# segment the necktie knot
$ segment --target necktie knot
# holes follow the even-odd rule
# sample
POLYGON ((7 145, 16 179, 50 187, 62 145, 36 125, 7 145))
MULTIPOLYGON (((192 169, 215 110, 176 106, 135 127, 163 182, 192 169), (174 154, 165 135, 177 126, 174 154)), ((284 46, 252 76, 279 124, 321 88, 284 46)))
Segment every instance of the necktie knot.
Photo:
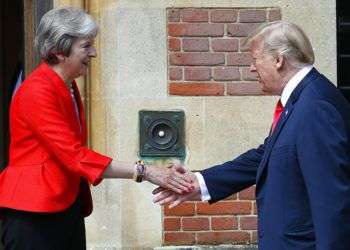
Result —
POLYGON ((281 102, 281 100, 279 100, 276 105, 276 106, 273 119, 272 126, 272 133, 276 127, 277 123, 278 123, 279 119, 284 107, 283 106, 281 102))

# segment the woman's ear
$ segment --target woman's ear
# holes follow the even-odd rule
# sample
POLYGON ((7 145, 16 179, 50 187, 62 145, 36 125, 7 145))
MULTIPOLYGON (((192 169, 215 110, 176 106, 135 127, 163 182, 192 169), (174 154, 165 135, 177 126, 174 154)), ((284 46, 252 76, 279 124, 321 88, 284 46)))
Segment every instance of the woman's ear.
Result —
POLYGON ((64 62, 65 60, 65 56, 63 54, 59 53, 60 54, 56 54, 56 59, 57 57, 58 62, 64 62))

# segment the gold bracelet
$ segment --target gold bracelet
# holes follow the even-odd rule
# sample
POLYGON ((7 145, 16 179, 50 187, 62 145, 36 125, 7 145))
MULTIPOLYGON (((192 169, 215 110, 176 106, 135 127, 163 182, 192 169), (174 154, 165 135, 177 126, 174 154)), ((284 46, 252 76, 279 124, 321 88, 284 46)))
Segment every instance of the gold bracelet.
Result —
POLYGON ((146 171, 146 167, 143 161, 141 160, 137 160, 139 161, 136 161, 135 165, 135 169, 133 177, 134 181, 139 183, 142 182, 145 176, 146 171))

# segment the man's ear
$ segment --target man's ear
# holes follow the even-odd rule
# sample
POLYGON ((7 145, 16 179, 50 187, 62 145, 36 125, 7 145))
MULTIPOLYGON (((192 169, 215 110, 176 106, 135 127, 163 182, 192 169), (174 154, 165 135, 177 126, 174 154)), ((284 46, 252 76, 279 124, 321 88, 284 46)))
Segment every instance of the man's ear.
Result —
POLYGON ((275 59, 276 61, 276 66, 277 70, 280 70, 283 66, 284 62, 285 63, 283 55, 279 55, 281 54, 277 55, 275 59))

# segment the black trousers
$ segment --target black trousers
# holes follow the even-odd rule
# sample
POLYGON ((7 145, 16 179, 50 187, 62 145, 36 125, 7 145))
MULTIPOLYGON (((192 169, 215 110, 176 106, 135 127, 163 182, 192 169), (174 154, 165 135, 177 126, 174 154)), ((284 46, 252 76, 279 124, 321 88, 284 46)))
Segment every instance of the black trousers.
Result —
POLYGON ((36 213, 20 211, 11 209, 7 209, 0 213, 3 215, 2 228, 3 233, 2 237, 2 241, 6 250, 86 250, 86 242, 84 218, 81 213, 79 198, 71 207, 64 211, 57 213, 36 213))

